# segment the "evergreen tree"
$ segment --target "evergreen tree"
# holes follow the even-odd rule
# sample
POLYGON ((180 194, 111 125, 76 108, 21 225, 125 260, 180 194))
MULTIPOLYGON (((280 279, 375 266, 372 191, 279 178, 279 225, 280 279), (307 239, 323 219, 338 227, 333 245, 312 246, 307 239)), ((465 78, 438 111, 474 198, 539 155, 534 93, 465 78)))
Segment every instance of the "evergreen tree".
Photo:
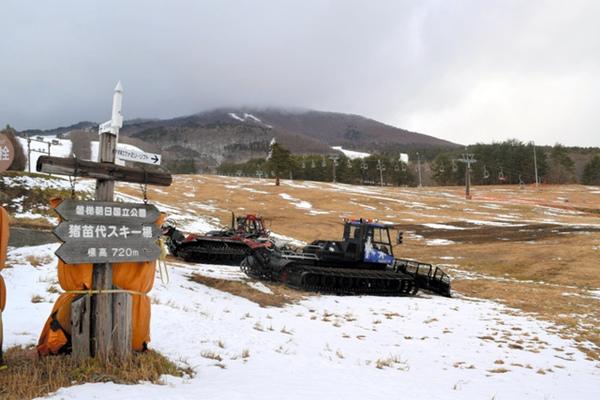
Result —
POLYGON ((464 184, 464 164, 458 162, 447 153, 440 153, 431 164, 432 176, 437 183, 441 185, 453 185, 464 184))
POLYGON ((589 185, 600 185, 600 155, 596 155, 585 165, 582 177, 582 183, 589 185))
POLYGON ((550 153, 551 166, 549 175, 552 181, 559 184, 572 182, 576 181, 575 172, 575 166, 573 160, 569 157, 567 149, 558 142, 552 149, 550 153))
POLYGON ((278 186, 280 177, 287 177, 292 170, 292 164, 291 153, 281 145, 274 139, 271 142, 269 155, 267 159, 267 170, 266 172, 276 179, 276 183, 278 186))

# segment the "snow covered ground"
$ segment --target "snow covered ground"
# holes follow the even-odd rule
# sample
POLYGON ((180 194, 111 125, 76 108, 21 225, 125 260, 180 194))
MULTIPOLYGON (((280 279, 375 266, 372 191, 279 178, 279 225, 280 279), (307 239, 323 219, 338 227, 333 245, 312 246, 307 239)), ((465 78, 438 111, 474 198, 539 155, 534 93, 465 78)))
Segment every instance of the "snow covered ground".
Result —
MULTIPOLYGON (((27 169, 34 173, 36 170, 37 159, 41 156, 48 155, 48 147, 47 143, 51 143, 50 148, 50 155, 57 157, 67 157, 71 154, 72 142, 68 139, 60 139, 55 136, 42 136, 44 143, 42 143, 36 140, 31 140, 30 147, 31 151, 30 155, 31 157, 30 164, 27 169)), ((28 148, 27 139, 19 137, 16 139, 18 139, 25 152, 26 157, 28 148)), ((36 137, 31 138, 35 139, 36 137)))
MULTIPOLYGON (((31 141, 31 172, 35 172, 37 160, 41 155, 48 155, 48 145, 45 143, 51 143, 50 150, 50 155, 57 157, 68 157, 71 155, 72 143, 70 139, 64 139, 53 136, 42 136, 44 143, 34 140, 31 141)), ((91 153, 90 160, 97 160, 98 156, 98 151, 99 141, 92 141, 90 147, 91 153)), ((135 146, 123 143, 118 143, 117 145, 119 149, 142 152, 144 151, 135 146)), ((18 139, 22 146, 27 156, 27 139, 18 137, 18 139)))
POLYGON ((370 154, 369 153, 350 150, 344 149, 343 150, 342 146, 332 146, 331 148, 335 150, 340 151, 347 157, 351 159, 365 158, 366 157, 370 156, 370 154))
MULTIPOLYGON (((86 384, 59 390, 50 399, 117 399, 148 398, 175 399, 283 399, 355 398, 470 399, 596 399, 599 393, 600 365, 586 359, 572 342, 552 333, 552 326, 492 302, 458 297, 450 299, 425 295, 412 298, 315 296, 281 308, 263 308, 245 299, 189 281, 189 275, 196 272, 219 278, 238 280, 243 278, 234 267, 196 266, 177 263, 170 267, 171 283, 167 288, 157 281, 152 292, 152 346, 180 364, 193 367, 196 376, 189 378, 166 377, 166 385, 119 385, 111 383, 86 384)), ((50 292, 57 287, 54 252, 57 244, 23 248, 10 248, 8 269, 3 270, 8 289, 8 306, 4 314, 5 346, 34 344, 57 295, 50 292), (36 294, 44 299, 39 303, 30 302, 36 294), (36 267, 30 265, 33 259, 42 264, 36 267)))

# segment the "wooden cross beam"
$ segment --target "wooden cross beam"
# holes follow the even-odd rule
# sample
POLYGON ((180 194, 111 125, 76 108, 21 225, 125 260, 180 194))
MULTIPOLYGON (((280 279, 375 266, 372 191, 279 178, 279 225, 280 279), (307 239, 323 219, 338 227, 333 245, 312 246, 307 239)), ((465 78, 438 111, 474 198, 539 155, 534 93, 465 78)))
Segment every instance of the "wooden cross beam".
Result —
POLYGON ((164 186, 170 186, 172 182, 172 176, 167 173, 152 171, 148 171, 141 168, 120 166, 110 162, 96 162, 73 158, 66 158, 47 156, 39 156, 36 167, 37 171, 46 173, 91 178, 106 181, 116 181, 164 186))

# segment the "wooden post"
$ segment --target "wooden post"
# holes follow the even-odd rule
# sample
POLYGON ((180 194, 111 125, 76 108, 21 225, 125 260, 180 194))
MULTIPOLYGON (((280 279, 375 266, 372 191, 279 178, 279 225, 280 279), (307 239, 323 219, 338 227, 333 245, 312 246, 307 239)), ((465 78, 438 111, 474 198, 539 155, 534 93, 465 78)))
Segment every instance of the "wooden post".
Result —
POLYGON ((71 303, 71 334, 72 352, 74 358, 83 359, 90 357, 91 353, 90 339, 91 295, 86 295, 71 303))
MULTIPOLYGON (((123 359, 132 353, 132 299, 129 292, 106 293, 114 288, 112 281, 112 262, 126 260, 121 255, 107 254, 108 248, 100 248, 105 254, 94 256, 96 248, 87 247, 87 262, 94 261, 92 275, 92 289, 97 292, 92 295, 87 295, 72 303, 71 311, 72 341, 74 357, 82 358, 90 355, 106 359, 113 355, 123 359)), ((39 157, 36 167, 39 172, 51 173, 96 179, 96 202, 113 202, 115 181, 150 184, 169 186, 173 180, 170 174, 115 165, 115 160, 119 129, 123 122, 121 107, 123 90, 120 81, 115 88, 111 121, 99 125, 99 151, 98 162, 75 159, 46 156, 39 157)), ((129 238, 129 246, 137 245, 136 254, 126 254, 127 257, 146 261, 155 260, 161 251, 154 241, 156 232, 147 236, 138 231, 144 240, 132 242, 129 238)), ((65 242, 56 253, 64 262, 67 255, 78 262, 82 256, 73 258, 73 248, 65 248, 69 242, 59 232, 64 222, 55 230, 55 234, 65 242), (61 248, 66 253, 60 256, 61 248)), ((158 209, 144 205, 139 209, 145 211, 142 219, 147 217, 146 211, 158 213, 158 209)), ((146 157, 156 165, 161 160, 158 154, 152 158, 146 157)), ((108 214, 96 211, 96 216, 113 216, 113 211, 108 214)), ((114 217, 119 209, 128 210, 127 207, 116 207, 114 217)), ((66 216, 61 213, 59 205, 56 210, 62 218, 66 216)), ((74 212, 68 208, 63 212, 69 215, 74 212)))
MULTIPOLYGON (((113 317, 112 294, 97 294, 92 297, 92 321, 91 325, 92 331, 92 351, 93 355, 107 359, 111 352, 111 347, 113 327, 112 315, 113 317)), ((112 289, 112 265, 108 263, 103 264, 94 264, 93 269, 92 285, 94 290, 108 290, 112 289)), ((100 134, 99 151, 99 162, 114 163, 117 138, 110 133, 106 132, 100 134)), ((96 200, 101 201, 113 201, 114 189, 114 181, 104 180, 98 180, 96 186, 96 200)))
POLYGON ((126 357, 131 353, 132 329, 132 295, 129 293, 117 293, 113 295, 113 340, 112 344, 114 353, 117 357, 122 358, 126 357))

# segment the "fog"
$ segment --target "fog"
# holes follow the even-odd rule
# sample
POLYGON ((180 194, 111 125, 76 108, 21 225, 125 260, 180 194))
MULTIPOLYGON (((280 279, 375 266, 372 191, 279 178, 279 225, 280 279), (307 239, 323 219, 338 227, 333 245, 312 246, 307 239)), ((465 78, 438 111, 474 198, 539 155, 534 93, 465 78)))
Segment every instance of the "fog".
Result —
POLYGON ((124 82, 124 117, 169 118, 224 106, 295 107, 360 114, 399 127, 462 143, 488 142, 512 138, 544 144, 600 146, 600 23, 600 1, 319 1, 315 0, 291 1, 45 1, 3 0, 0 4, 2 22, 0 76, 0 125, 10 124, 18 129, 51 128, 86 120, 100 122, 109 119, 112 90, 118 80, 124 82))

